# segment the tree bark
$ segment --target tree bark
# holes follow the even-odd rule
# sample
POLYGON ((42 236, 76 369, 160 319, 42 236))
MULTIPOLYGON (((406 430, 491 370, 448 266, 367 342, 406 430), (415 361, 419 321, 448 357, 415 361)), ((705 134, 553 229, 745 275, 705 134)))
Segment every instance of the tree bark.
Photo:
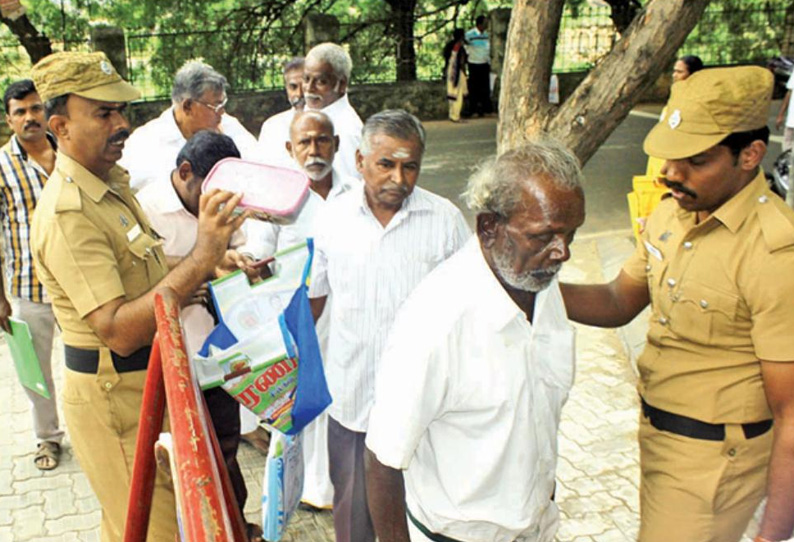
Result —
POLYGON ((500 104, 499 152, 509 149, 544 131, 569 147, 584 165, 636 104, 642 93, 661 75, 702 15, 710 0, 653 0, 638 15, 610 52, 588 75, 559 109, 553 112, 548 104, 547 88, 553 54, 521 38, 521 28, 538 28, 538 33, 544 36, 556 35, 559 20, 542 14, 550 9, 546 4, 562 4, 562 1, 525 0, 514 7, 507 45, 507 59, 500 104), (544 29, 543 25, 554 25, 554 29, 544 29))
POLYGON ((0 16, 0 21, 7 26, 18 39, 20 43, 25 49, 29 56, 32 64, 36 64, 39 60, 52 53, 52 49, 50 40, 46 35, 39 32, 31 22, 26 15, 23 15, 15 20, 13 20, 0 16))
POLYGON ((415 10, 417 5, 417 0, 386 0, 390 7, 395 18, 394 22, 396 42, 396 81, 416 81, 416 55, 414 41, 415 10))
POLYGON ((548 102, 549 83, 563 9, 564 0, 519 0, 514 3, 509 26, 502 75, 499 105, 498 146, 500 151, 515 146, 530 135, 543 130, 550 114, 550 106, 548 102))

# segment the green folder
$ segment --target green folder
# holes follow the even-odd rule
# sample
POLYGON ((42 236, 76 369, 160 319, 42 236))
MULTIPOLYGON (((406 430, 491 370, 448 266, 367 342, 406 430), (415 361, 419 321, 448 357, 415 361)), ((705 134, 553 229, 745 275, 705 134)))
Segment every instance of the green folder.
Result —
POLYGON ((12 333, 4 333, 13 360, 22 385, 32 390, 47 399, 51 398, 44 379, 39 360, 33 346, 32 337, 27 323, 10 317, 9 321, 12 333))

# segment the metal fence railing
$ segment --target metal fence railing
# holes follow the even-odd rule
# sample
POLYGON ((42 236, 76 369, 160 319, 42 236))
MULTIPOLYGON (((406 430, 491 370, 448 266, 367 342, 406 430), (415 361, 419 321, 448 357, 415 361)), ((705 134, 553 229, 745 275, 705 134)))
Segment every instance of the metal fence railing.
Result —
MULTIPOLYGON (((303 29, 295 26, 264 26, 241 28, 162 33, 134 30, 126 30, 126 41, 129 77, 148 99, 168 95, 173 74, 187 59, 200 57, 224 73, 235 91, 275 89, 281 87, 281 67, 290 57, 303 52, 303 29)), ((785 30, 785 14, 788 0, 769 0, 761 3, 730 9, 717 2, 712 4, 681 49, 681 54, 697 54, 709 65, 761 62, 779 53, 785 30)), ((566 7, 561 24, 553 69, 556 73, 589 70, 608 52, 619 37, 609 16, 609 7, 581 7, 575 12, 566 7)), ((387 16, 377 20, 347 21, 340 25, 340 40, 348 49, 353 59, 352 84, 395 82, 397 41, 394 31, 395 20, 387 16)), ((443 68, 442 49, 456 26, 468 28, 470 21, 453 17, 419 18, 414 28, 417 79, 436 80, 441 77, 443 68)), ((0 82, 25 76, 28 69, 27 55, 5 28, 0 25, 0 82)), ((87 40, 76 42, 53 42, 53 48, 57 50, 89 47, 87 40)))

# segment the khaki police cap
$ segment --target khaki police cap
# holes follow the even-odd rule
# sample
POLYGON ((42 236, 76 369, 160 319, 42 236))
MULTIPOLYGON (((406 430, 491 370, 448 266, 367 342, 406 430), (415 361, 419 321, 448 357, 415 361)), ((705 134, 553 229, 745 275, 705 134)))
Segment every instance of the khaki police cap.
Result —
POLYGON ((87 53, 79 52, 60 52, 49 55, 38 62, 32 69, 31 75, 39 95, 43 102, 67 94, 73 94, 90 99, 109 102, 129 102, 140 97, 139 91, 122 79, 104 53, 100 52, 87 53))
POLYGON ((773 75, 769 70, 755 66, 707 69, 696 72, 686 79, 673 84, 670 99, 666 107, 666 112, 644 141, 645 154, 668 160, 682 159, 696 155, 719 143, 727 136, 733 133, 749 131, 766 126, 773 87, 773 75))

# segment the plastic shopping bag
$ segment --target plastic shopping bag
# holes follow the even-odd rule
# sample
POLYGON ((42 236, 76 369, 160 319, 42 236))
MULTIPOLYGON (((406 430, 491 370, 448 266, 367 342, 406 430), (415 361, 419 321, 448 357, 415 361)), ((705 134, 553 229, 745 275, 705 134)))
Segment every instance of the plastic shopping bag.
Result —
POLYGON ((292 515, 297 508, 303 491, 304 471, 302 443, 302 433, 292 436, 274 430, 271 434, 271 440, 264 473, 263 485, 262 506, 264 538, 271 542, 276 542, 280 540, 292 515))
POLYGON ((212 282, 210 288, 220 321, 195 359, 197 377, 203 389, 220 386, 272 427, 289 435, 294 435, 321 413, 332 402, 326 382, 309 302, 307 285, 313 253, 313 241, 309 240, 276 254, 274 276, 252 286, 241 271, 212 282))

